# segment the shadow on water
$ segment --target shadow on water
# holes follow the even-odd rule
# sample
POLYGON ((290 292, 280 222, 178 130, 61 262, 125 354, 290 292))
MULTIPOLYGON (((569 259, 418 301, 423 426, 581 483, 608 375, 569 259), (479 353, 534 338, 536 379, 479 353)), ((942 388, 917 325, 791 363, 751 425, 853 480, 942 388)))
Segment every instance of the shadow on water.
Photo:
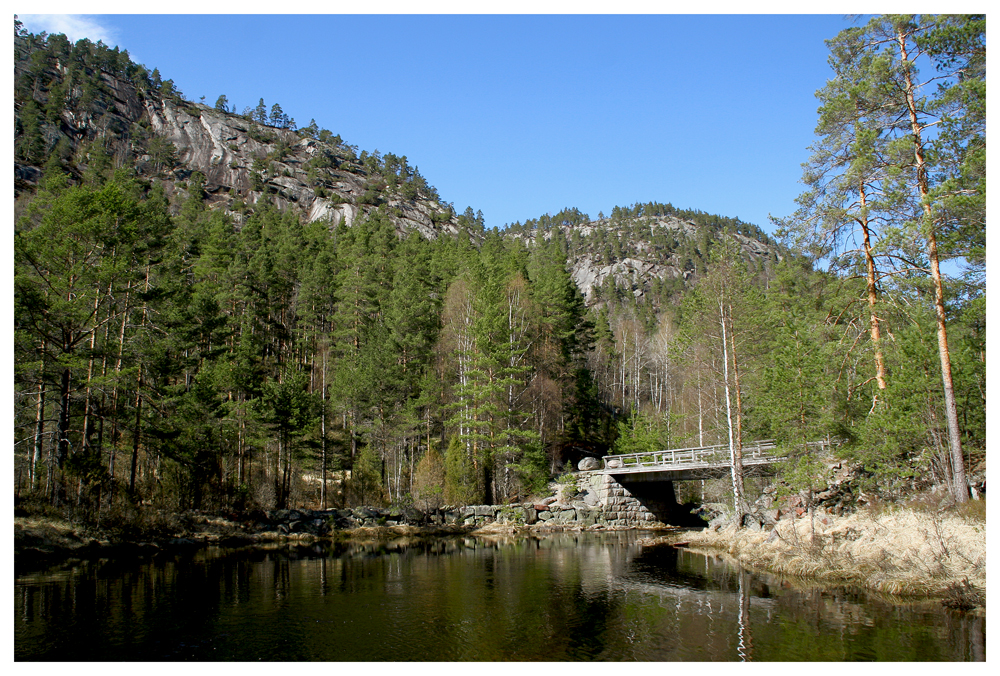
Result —
POLYGON ((222 660, 429 661, 752 660, 975 660, 985 658, 985 619, 944 610, 932 604, 893 605, 855 591, 798 589, 783 581, 751 575, 715 558, 669 547, 637 546, 638 533, 563 534, 547 537, 414 539, 372 543, 311 544, 268 549, 204 550, 171 555, 144 562, 96 561, 15 578, 15 656, 17 660, 129 661, 222 660))

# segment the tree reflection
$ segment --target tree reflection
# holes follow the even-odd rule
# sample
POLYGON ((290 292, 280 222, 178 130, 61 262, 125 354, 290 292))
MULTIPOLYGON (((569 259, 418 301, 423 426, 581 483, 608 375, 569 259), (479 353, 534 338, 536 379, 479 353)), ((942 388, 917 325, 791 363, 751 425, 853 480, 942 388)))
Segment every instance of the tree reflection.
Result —
POLYGON ((745 570, 741 569, 738 574, 739 584, 738 638, 738 646, 737 651, 742 662, 752 661, 752 637, 750 629, 749 613, 750 603, 750 574, 745 570))
POLYGON ((218 550, 145 562, 96 563, 15 578, 15 654, 17 660, 313 660, 336 661, 377 660, 709 661, 980 660, 985 659, 985 619, 932 606, 891 604, 849 590, 797 588, 785 580, 754 575, 721 559, 682 550, 636 546, 634 533, 606 533, 498 542, 461 538, 405 543, 355 543, 303 548, 289 546, 241 551, 218 550), (751 594, 757 615, 751 628, 751 594))

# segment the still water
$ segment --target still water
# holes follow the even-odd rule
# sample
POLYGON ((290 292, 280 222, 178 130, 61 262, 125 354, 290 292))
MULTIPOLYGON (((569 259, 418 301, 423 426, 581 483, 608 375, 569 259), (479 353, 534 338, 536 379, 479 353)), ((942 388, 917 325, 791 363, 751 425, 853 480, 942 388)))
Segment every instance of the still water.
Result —
POLYGON ((572 661, 907 660, 963 661, 985 659, 985 619, 950 611, 932 603, 896 605, 857 592, 804 589, 737 570, 719 559, 667 547, 641 547, 634 532, 486 539, 399 540, 380 544, 326 544, 265 550, 203 550, 141 562, 99 561, 22 575, 15 578, 14 613, 16 660, 131 661, 197 660, 454 661, 572 661))

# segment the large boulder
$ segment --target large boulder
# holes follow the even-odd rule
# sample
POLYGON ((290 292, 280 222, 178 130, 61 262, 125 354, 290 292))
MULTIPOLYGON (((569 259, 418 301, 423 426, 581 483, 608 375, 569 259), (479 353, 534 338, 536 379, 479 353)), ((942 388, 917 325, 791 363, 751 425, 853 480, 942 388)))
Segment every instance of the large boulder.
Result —
POLYGON ((407 523, 414 525, 419 525, 424 523, 426 517, 424 513, 418 509, 413 507, 406 507, 403 511, 403 515, 407 523))
POLYGON ((601 463, 597 458, 589 457, 584 457, 578 464, 578 469, 581 471, 590 471, 600 469, 601 463))

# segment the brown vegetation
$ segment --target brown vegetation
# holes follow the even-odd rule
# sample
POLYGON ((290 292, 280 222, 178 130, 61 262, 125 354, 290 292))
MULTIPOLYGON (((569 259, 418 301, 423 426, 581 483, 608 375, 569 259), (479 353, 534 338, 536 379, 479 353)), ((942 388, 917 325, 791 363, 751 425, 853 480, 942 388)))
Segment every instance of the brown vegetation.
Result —
MULTIPOLYGON (((892 509, 868 509, 843 517, 824 515, 812 521, 807 517, 781 519, 770 532, 728 529, 684 534, 691 548, 702 547, 725 550, 744 566, 757 570, 839 584, 851 584, 886 593, 904 595, 945 596, 957 589, 986 590, 986 526, 984 509, 944 513, 905 507, 892 509)), ((975 593, 966 593, 965 597, 976 597, 975 593)))

